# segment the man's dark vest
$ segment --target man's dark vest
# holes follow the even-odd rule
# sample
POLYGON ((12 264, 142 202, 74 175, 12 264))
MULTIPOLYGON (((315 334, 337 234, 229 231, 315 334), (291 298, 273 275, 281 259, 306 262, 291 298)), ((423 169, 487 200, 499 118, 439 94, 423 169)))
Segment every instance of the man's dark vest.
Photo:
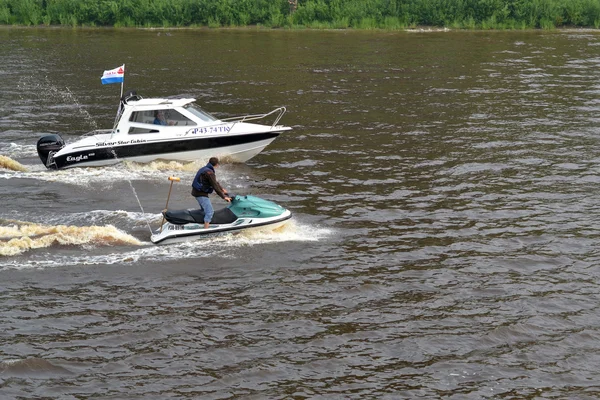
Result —
POLYGON ((212 171, 214 174, 214 167, 209 163, 200 169, 197 173, 192 185, 194 189, 209 194, 213 192, 214 190, 208 179, 204 174, 208 171, 212 171))

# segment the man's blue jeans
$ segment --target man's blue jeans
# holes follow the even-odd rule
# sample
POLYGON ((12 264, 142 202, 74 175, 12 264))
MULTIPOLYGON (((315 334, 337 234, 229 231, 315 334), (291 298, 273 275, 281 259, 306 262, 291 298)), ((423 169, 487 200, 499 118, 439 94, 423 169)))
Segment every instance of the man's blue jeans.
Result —
POLYGON ((196 198, 198 203, 204 212, 204 222, 206 223, 210 223, 214 214, 214 210, 211 203, 209 197, 199 196, 197 197, 196 198))

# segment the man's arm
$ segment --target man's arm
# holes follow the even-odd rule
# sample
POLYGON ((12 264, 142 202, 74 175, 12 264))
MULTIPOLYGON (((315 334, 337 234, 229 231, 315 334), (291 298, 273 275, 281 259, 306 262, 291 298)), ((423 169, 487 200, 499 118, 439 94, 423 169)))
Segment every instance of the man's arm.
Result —
POLYGON ((217 194, 223 199, 226 199, 226 194, 224 190, 218 182, 217 182, 215 174, 209 171, 206 174, 209 180, 211 185, 214 189, 217 194))

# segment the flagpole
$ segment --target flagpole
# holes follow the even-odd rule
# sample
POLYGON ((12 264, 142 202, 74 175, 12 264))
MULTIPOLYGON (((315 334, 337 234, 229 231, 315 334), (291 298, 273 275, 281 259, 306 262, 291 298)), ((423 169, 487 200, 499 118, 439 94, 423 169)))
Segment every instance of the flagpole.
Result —
MULTIPOLYGON (((121 89, 120 98, 122 98, 123 94, 124 77, 124 72, 123 75, 123 81, 121 81, 121 89)), ((123 64, 123 71, 125 71, 125 64, 123 64)))
POLYGON ((124 78, 125 64, 123 64, 123 79, 121 82, 121 89, 119 101, 119 105, 115 119, 112 132, 114 135, 116 127, 119 121, 119 117, 121 112, 121 108, 123 99, 123 92, 124 78))

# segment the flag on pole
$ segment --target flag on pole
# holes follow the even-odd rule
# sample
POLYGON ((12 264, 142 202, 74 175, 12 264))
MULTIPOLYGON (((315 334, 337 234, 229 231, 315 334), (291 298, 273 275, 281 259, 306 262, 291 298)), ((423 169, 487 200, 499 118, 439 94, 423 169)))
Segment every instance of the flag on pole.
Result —
POLYGON ((110 70, 105 70, 101 79, 102 84, 123 83, 124 79, 125 65, 123 65, 114 69, 110 70))

